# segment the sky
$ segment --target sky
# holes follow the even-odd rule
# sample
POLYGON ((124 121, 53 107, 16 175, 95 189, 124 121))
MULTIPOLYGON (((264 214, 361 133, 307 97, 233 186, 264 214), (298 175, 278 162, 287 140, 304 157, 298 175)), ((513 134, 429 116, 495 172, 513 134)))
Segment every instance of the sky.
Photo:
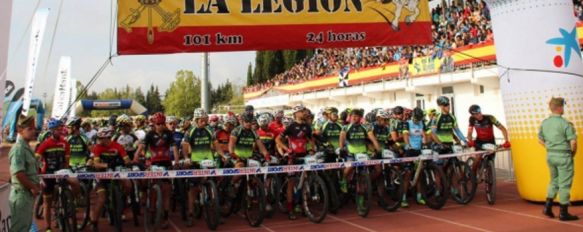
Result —
MULTIPOLYGON (((7 79, 13 81, 18 88, 23 87, 25 80, 25 69, 30 36, 30 27, 27 27, 33 16, 35 7, 39 4, 39 8, 51 8, 42 45, 33 96, 42 99, 44 92, 48 95, 47 100, 51 100, 54 90, 60 56, 71 56, 72 60, 71 76, 86 84, 110 55, 111 3, 118 0, 64 0, 59 14, 60 0, 13 0, 13 9, 11 23, 7 79), (59 16, 59 24, 55 25, 59 16)), ((176 71, 181 69, 192 70, 196 76, 200 76, 201 54, 186 54, 127 56, 114 57, 111 64, 97 80, 90 90, 97 91, 115 87, 121 88, 128 84, 132 87, 141 87, 144 91, 152 84, 159 86, 162 93, 167 89, 175 77, 176 71)), ((214 87, 228 79, 236 83, 244 84, 249 63, 254 62, 255 52, 210 53, 210 80, 214 87)), ((113 48, 115 54, 115 44, 113 48)))

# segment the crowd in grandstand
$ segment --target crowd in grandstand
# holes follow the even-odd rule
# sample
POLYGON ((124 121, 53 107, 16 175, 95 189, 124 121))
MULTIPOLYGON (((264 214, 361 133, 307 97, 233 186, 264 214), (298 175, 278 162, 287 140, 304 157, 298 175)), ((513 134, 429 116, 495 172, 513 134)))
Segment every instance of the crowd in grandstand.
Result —
POLYGON ((446 7, 438 5, 432 11, 432 34, 434 45, 424 46, 411 46, 369 47, 338 49, 316 49, 314 56, 305 59, 288 70, 277 75, 267 82, 245 88, 245 92, 251 92, 279 85, 299 83, 306 80, 336 74, 341 69, 347 67, 351 70, 358 70, 364 68, 378 66, 386 63, 397 62, 410 62, 412 58, 425 56, 429 56, 441 58, 444 54, 444 50, 461 47, 493 40, 493 36, 490 21, 490 12, 483 1, 469 0, 460 6, 454 5, 446 7))
MULTIPOLYGON (((429 56, 436 58, 441 58, 448 55, 445 51, 471 45, 483 43, 494 39, 491 24, 491 18, 489 10, 484 1, 480 0, 467 0, 461 5, 452 4, 446 7, 438 5, 431 10, 432 24, 432 37, 435 44, 426 46, 404 46, 351 48, 341 49, 336 48, 328 49, 316 49, 314 56, 305 59, 288 70, 273 77, 269 81, 245 88, 245 92, 252 92, 276 86, 287 84, 296 84, 307 80, 336 74, 343 68, 347 67, 351 70, 358 70, 364 68, 378 66, 386 63, 397 62, 406 64, 416 57, 429 56)), ((575 7, 574 14, 579 20, 583 21, 583 0, 574 0, 575 7)))

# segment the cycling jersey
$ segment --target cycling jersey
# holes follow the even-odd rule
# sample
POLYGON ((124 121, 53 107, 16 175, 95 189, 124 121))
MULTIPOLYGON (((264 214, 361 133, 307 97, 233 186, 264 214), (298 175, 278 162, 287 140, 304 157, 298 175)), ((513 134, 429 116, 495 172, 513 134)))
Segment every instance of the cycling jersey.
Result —
POLYGON ((288 126, 282 134, 282 136, 286 136, 288 141, 288 146, 296 156, 302 156, 307 154, 308 147, 307 145, 309 140, 312 139, 312 130, 310 125, 303 123, 298 123, 294 121, 288 126))
POLYGON ((237 137, 237 142, 235 143, 235 147, 234 149, 237 156, 241 158, 247 159, 253 156, 253 148, 255 143, 259 138, 257 134, 251 129, 246 129, 241 126, 239 126, 232 131, 231 136, 237 137))
POLYGON ((84 166, 90 154, 89 147, 91 143, 87 137, 83 135, 73 136, 75 135, 69 135, 66 140, 70 145, 71 155, 69 161, 69 165, 74 167, 77 166, 84 166))
POLYGON ((367 146, 366 141, 368 137, 367 135, 371 128, 361 124, 349 124, 343 128, 343 131, 346 132, 346 140, 348 151, 351 154, 367 153, 367 146))
POLYGON ((144 129, 136 129, 134 133, 140 142, 144 140, 146 135, 146 133, 144 129))
POLYGON ((415 150, 420 150, 422 149, 423 141, 423 133, 426 133, 426 127, 424 122, 420 121, 416 123, 411 119, 411 120, 407 121, 406 126, 403 132, 403 133, 408 134, 409 134, 409 140, 411 147, 415 150))
POLYGON ((158 163, 164 163, 166 164, 171 162, 170 152, 169 152, 171 148, 175 146, 175 143, 173 137, 173 133, 168 130, 164 130, 161 135, 153 131, 149 131, 146 135, 145 140, 141 143, 145 145, 147 149, 151 154, 150 160, 152 164, 158 165, 158 163))
POLYGON ((329 121, 325 123, 324 123, 321 128, 321 133, 320 133, 324 141, 328 143, 334 147, 334 148, 338 148, 339 146, 339 139, 341 131, 343 126, 340 123, 336 122, 329 121))
POLYGON ((275 137, 279 136, 280 135, 285 131, 285 127, 284 127, 283 123, 275 121, 274 121, 269 124, 269 130, 273 132, 275 137))
POLYGON ((218 143, 218 147, 217 145, 216 150, 219 152, 226 153, 230 152, 228 150, 228 145, 230 138, 230 133, 223 129, 220 129, 214 132, 214 141, 215 139, 218 143))
POLYGON ((135 151, 137 150, 136 145, 136 144, 138 140, 137 136, 136 136, 132 134, 118 134, 113 137, 113 141, 115 141, 123 147, 131 160, 132 159, 134 158, 135 151))
POLYGON ((388 148, 392 145, 392 141, 390 135, 390 128, 387 126, 382 126, 376 123, 372 123, 373 129, 373 133, 377 139, 381 148, 388 148))
POLYGON ((270 129, 264 130, 261 128, 260 127, 257 131, 257 135, 258 135, 261 141, 265 147, 269 154, 275 154, 275 137, 274 133, 269 130, 270 129))
POLYGON ((126 160, 129 161, 129 158, 123 147, 118 142, 112 141, 107 147, 101 144, 97 144, 93 147, 92 151, 94 158, 94 160, 103 163, 107 164, 109 168, 114 168, 118 166, 122 166, 126 160))
POLYGON ((43 174, 49 174, 64 168, 66 167, 66 156, 70 155, 70 146, 63 137, 59 137, 59 139, 55 139, 51 136, 41 143, 36 151, 41 157, 41 161, 42 165, 41 172, 43 174))
POLYGON ((195 127, 190 130, 190 132, 184 137, 184 141, 190 144, 191 150, 191 160, 195 162, 200 162, 207 159, 213 159, 212 151, 211 146, 213 140, 212 131, 208 128, 201 128, 195 127))
POLYGON ((469 119, 469 126, 474 128, 475 129, 477 134, 476 139, 478 141, 490 142, 495 140, 494 131, 493 125, 494 126, 500 126, 500 123, 494 116, 490 115, 483 115, 483 119, 482 120, 478 120, 473 116, 472 115, 469 119))
POLYGON ((42 132, 41 132, 38 137, 38 139, 37 139, 39 143, 40 143, 44 142, 47 138, 51 137, 52 134, 51 131, 47 130, 42 132))
POLYGON ((453 129, 458 127, 456 120, 454 116, 450 114, 438 114, 432 124, 432 127, 436 127, 436 135, 441 142, 444 143, 453 143, 455 142, 454 137, 454 133, 453 129))
MULTIPOLYGON (((399 135, 401 135, 405 129, 406 125, 406 121, 405 121, 398 119, 392 119, 391 122, 390 128, 391 132, 395 132, 399 135)), ((394 142, 403 142, 402 138, 401 140, 394 142)))

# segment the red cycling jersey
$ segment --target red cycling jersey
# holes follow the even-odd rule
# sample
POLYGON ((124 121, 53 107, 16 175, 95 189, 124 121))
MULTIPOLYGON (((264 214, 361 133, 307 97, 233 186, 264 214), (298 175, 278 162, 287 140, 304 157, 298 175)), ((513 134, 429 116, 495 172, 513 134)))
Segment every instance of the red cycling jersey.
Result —
POLYGON ((93 148, 92 151, 94 159, 107 164, 111 168, 122 165, 124 160, 129 158, 123 146, 113 140, 109 145, 110 146, 105 146, 100 144, 96 144, 93 148))
POLYGON ((494 116, 490 115, 483 115, 483 119, 479 121, 473 116, 470 117, 469 122, 469 127, 474 128, 475 128, 477 135, 476 140, 481 141, 492 141, 495 139, 494 134, 493 126, 497 126, 497 128, 500 124, 494 116))
POLYGON ((175 146, 175 142, 173 138, 173 133, 166 129, 162 134, 159 134, 154 131, 150 131, 146 136, 145 140, 143 142, 146 146, 149 152, 151 152, 151 156, 150 160, 153 164, 161 162, 170 162, 171 160, 170 153, 170 149, 175 146))
POLYGON ((40 144, 36 151, 41 157, 41 164, 42 162, 41 173, 43 174, 52 173, 59 170, 64 168, 67 166, 66 157, 70 156, 70 145, 65 141, 64 137, 60 137, 57 141, 53 136, 51 136, 40 144))
POLYGON ((285 130, 283 123, 275 121, 274 121, 270 123, 268 127, 270 131, 274 133, 274 137, 276 137, 282 134, 285 130))

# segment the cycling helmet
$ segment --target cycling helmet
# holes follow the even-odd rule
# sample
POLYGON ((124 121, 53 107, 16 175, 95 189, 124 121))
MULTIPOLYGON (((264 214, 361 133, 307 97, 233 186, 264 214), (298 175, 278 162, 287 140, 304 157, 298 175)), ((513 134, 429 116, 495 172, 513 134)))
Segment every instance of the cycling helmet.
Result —
POLYGON ((362 117, 364 114, 364 110, 360 108, 355 108, 354 110, 353 108, 350 114, 352 115, 356 115, 362 117))
POLYGON ((276 112, 275 117, 276 118, 283 118, 284 116, 284 111, 282 110, 280 110, 276 112))
POLYGON ((98 132, 97 133, 97 137, 100 138, 111 138, 113 133, 112 134, 112 130, 108 129, 110 128, 100 128, 98 132))
POLYGON ((211 115, 209 118, 209 122, 214 123, 218 123, 220 119, 217 115, 211 115))
POLYGON ((138 115, 135 117, 135 121, 138 122, 142 122, 146 121, 146 119, 144 115, 138 115))
POLYGON ((269 124, 271 121, 270 117, 266 114, 264 114, 260 116, 257 120, 257 122, 259 126, 265 126, 269 125, 269 124))
POLYGON ((433 108, 429 108, 431 109, 427 109, 426 112, 427 115, 433 115, 437 113, 437 110, 433 108))
POLYGON ((253 113, 249 112, 242 114, 242 120, 245 122, 251 122, 255 121, 255 117, 254 117, 253 113))
POLYGON ((385 119, 389 119, 390 117, 390 116, 386 111, 382 110, 378 110, 376 114, 376 117, 384 118, 385 119))
POLYGON ((82 120, 80 118, 74 117, 70 119, 69 119, 67 123, 67 126, 70 127, 80 127, 82 123, 82 120))
POLYGON ((109 117, 108 124, 110 126, 116 126, 117 121, 117 117, 119 116, 116 115, 112 115, 109 117))
POLYGON ((481 113, 481 107, 478 105, 472 105, 471 107, 470 105, 469 112, 471 114, 481 113))
POLYGON ((124 114, 120 116, 116 119, 117 124, 121 126, 126 125, 131 125, 132 123, 132 121, 130 117, 124 114))
POLYGON ((440 96, 437 100, 437 105, 442 106, 449 105, 450 103, 449 99, 448 98, 444 96, 440 96))
POLYGON ((47 124, 48 129, 53 129, 58 128, 58 127, 63 125, 62 121, 58 119, 54 118, 50 118, 47 124))
POLYGON ((338 112, 339 112, 337 108, 333 107, 329 107, 325 108, 324 112, 325 112, 329 114, 338 114, 338 112))
POLYGON ((303 105, 299 105, 295 106, 292 110, 293 115, 294 114, 298 112, 303 111, 306 109, 303 105))
POLYGON ((400 106, 397 106, 392 109, 392 114, 395 115, 400 115, 404 113, 404 108, 400 106))
POLYGON ((178 123, 178 121, 179 121, 177 117, 173 116, 170 116, 166 117, 166 123, 169 123, 174 122, 178 123))
POLYGON ((162 112, 158 112, 151 116, 150 121, 155 124, 162 124, 166 122, 166 118, 164 114, 162 112))
POLYGON ((205 118, 209 117, 208 116, 204 109, 200 108, 198 108, 194 110, 193 116, 193 120, 195 121, 199 119, 205 118))
POLYGON ((84 120, 81 124, 81 128, 82 127, 90 126, 91 124, 91 120, 89 119, 84 120))
POLYGON ((292 118, 288 117, 284 117, 282 120, 282 124, 286 127, 290 126, 292 124, 293 120, 292 118))
POLYGON ((418 107, 413 110, 413 117, 414 119, 419 121, 423 119, 425 115, 424 114, 423 110, 420 108, 418 107))
POLYGON ((233 125, 233 126, 237 124, 237 118, 233 115, 227 115, 224 120, 225 122, 225 124, 229 124, 233 125))

